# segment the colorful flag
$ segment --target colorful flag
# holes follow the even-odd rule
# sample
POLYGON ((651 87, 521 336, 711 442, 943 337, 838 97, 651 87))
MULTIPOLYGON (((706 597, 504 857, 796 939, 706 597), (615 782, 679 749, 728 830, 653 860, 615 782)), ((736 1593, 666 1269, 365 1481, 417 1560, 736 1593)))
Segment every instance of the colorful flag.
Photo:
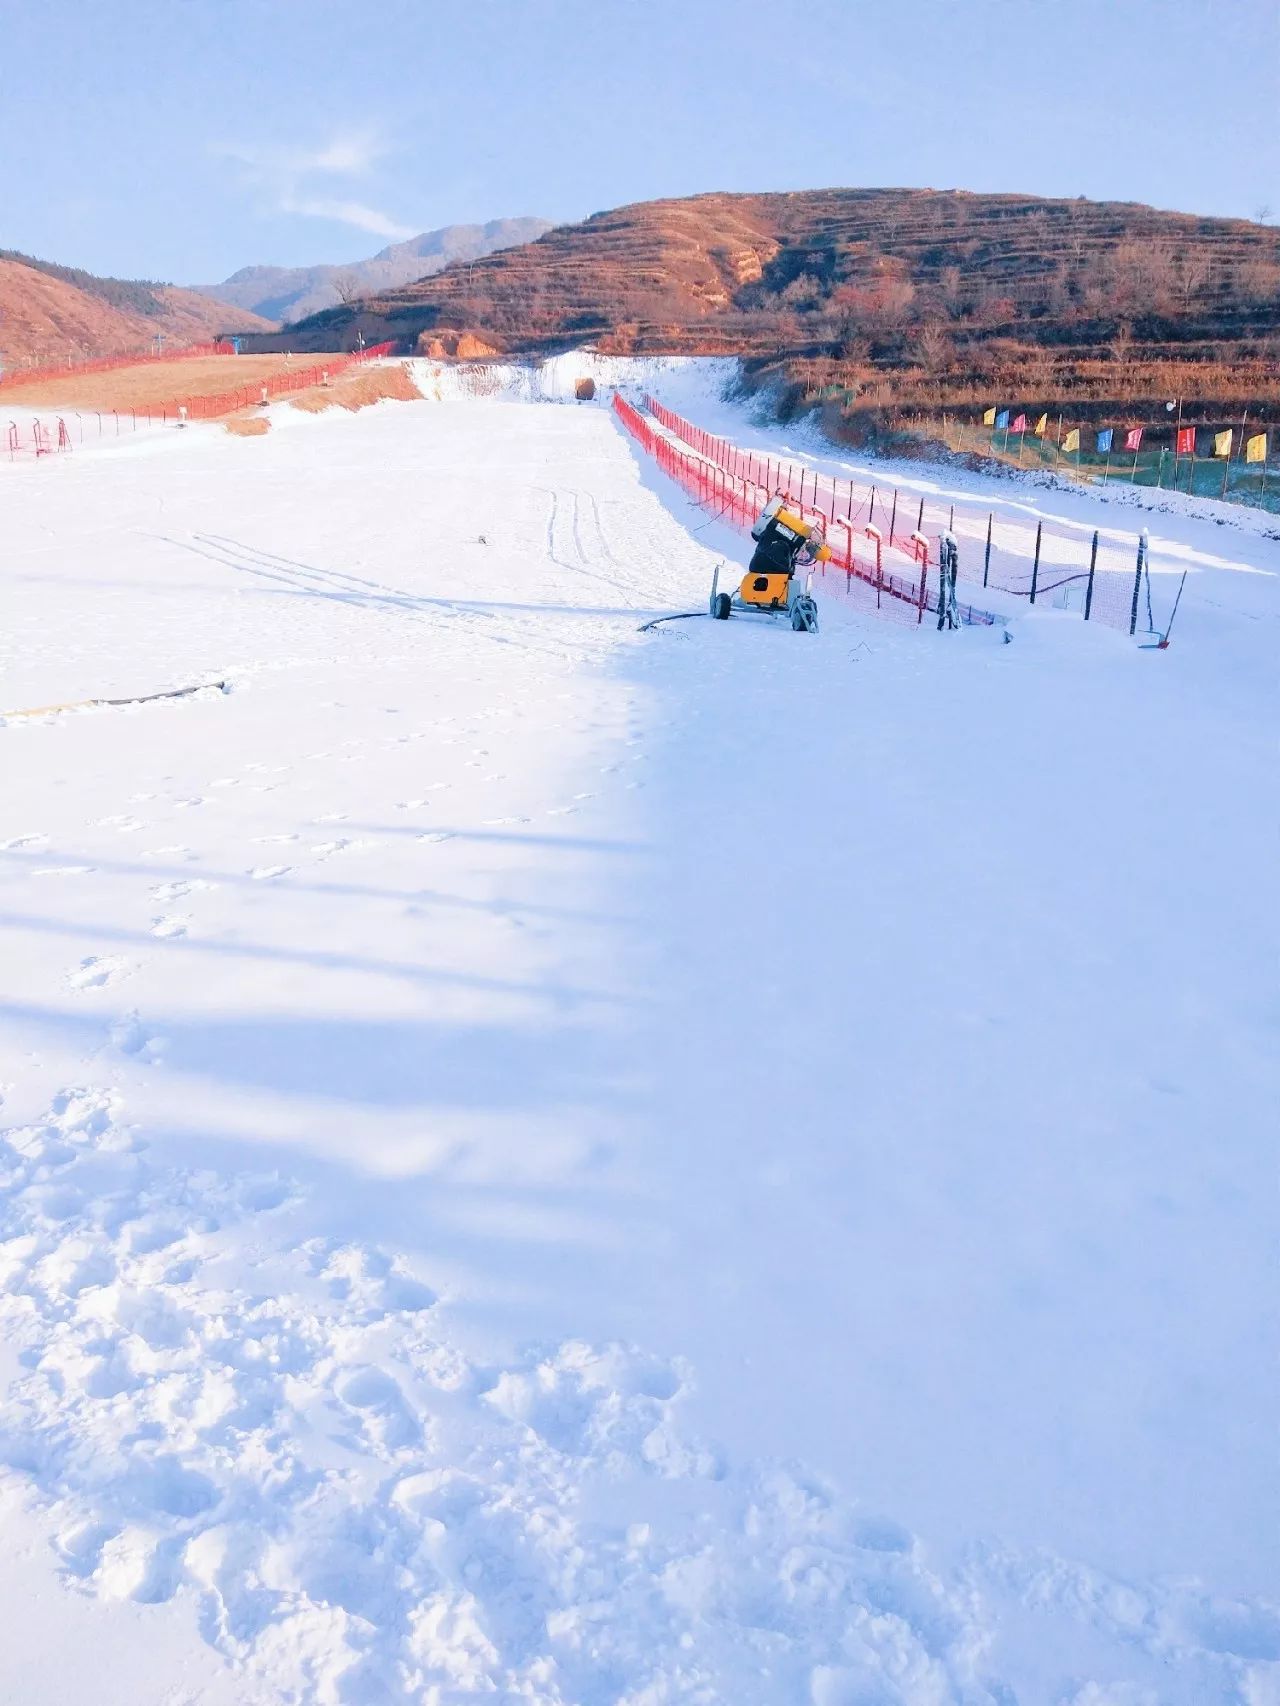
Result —
POLYGON ((1136 453, 1140 450, 1143 433, 1143 427, 1139 427, 1128 430, 1125 441, 1125 450, 1136 453))
POLYGON ((1034 431, 1035 435, 1042 437, 1046 435, 1048 418, 1047 412, 1041 415, 1038 419, 1034 431))
POLYGON ((995 425, 997 429, 1008 429, 1010 418, 1010 411, 1006 409, 997 414, 995 421, 995 425))
POLYGON ((1065 453, 1078 452, 1080 443, 1080 429, 1071 429, 1062 443, 1062 448, 1065 453))
POLYGON ((1215 457, 1230 457, 1232 450, 1232 429, 1226 429, 1215 434, 1213 440, 1214 448, 1213 453, 1215 457))
POLYGON ((1097 450, 1099 454, 1110 454, 1112 449, 1114 429, 1104 429, 1097 434, 1097 450))
POLYGON ((1246 463, 1258 463, 1265 462, 1267 458, 1267 434, 1263 432, 1249 438, 1246 444, 1246 463))
POLYGON ((983 424, 990 426, 995 424, 996 416, 996 410, 993 406, 985 411, 983 417, 983 424))
POLYGON ((1027 417, 1024 413, 1020 413, 1013 421, 1011 430, 1016 433, 1025 434, 1028 429, 1027 417))
POLYGON ((1178 455, 1195 455, 1195 427, 1188 426, 1178 429, 1176 437, 1176 451, 1178 455))

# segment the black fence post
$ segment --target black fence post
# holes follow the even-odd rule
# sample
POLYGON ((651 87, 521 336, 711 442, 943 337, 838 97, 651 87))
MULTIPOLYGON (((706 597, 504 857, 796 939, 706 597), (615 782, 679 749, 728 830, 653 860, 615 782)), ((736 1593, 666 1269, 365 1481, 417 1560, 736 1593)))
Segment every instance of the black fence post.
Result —
POLYGON ((896 525, 896 511, 898 499, 898 492, 895 487, 893 494, 891 520, 889 534, 889 540, 891 546, 896 525))
POLYGON ((1034 606, 1036 599, 1039 565, 1041 550, 1042 528, 1042 520, 1037 525, 1035 548, 1030 594, 1030 604, 1034 606))
POLYGON ((1084 610, 1084 621, 1090 619, 1094 587, 1095 574, 1099 540, 1098 530, 1094 530, 1092 541, 1091 554, 1084 610))
POLYGON ((869 526, 874 522, 874 513, 876 493, 876 489, 874 484, 871 489, 870 502, 868 521, 869 526))
POLYGON ((1145 567, 1148 536, 1144 530, 1139 537, 1135 578, 1131 606, 1129 633, 1131 637, 1135 635, 1142 579, 1145 567))
POLYGON ((986 540, 984 564, 983 587, 987 586, 988 582, 992 545, 993 514, 989 512, 988 526, 986 540))
POLYGON ((924 499, 922 498, 920 502, 918 516, 917 527, 916 532, 923 532, 924 499))

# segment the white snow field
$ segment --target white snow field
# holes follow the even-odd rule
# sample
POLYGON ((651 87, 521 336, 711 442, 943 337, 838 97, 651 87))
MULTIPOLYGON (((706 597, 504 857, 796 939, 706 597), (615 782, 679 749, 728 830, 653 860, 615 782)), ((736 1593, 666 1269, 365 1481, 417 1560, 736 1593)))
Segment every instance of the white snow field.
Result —
MULTIPOLYGON (((310 417, 280 406, 264 439, 200 427, 0 470, 4 1131, 0 1146, 1 1701, 133 1706, 523 1702, 547 1706, 1274 1706, 1280 1699, 1274 1244, 1277 1081, 1276 540, 1175 509, 1149 514, 1154 562, 1192 571, 1169 649, 1156 652, 1048 609, 954 636, 863 617, 825 596, 816 637, 738 619, 637 630, 654 613, 703 609, 713 567, 744 548, 641 460, 604 405, 468 397, 437 378, 433 400, 310 417), (185 698, 84 706, 208 684, 185 698)), ((644 378, 675 405, 762 436, 712 398, 717 372, 666 367, 644 378)), ((1079 518, 1114 507, 1026 487, 1016 501, 1079 518)))

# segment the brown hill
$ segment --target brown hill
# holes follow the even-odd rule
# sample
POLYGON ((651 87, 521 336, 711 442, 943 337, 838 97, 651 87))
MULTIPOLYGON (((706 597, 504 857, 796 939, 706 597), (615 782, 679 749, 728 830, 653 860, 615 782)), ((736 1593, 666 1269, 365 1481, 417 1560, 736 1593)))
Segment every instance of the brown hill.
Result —
POLYGON ((850 189, 754 195, 711 194, 624 207, 548 233, 539 239, 292 326, 286 340, 295 348, 337 347, 356 339, 395 338, 406 351, 465 333, 509 353, 539 354, 587 340, 606 350, 741 354, 758 378, 783 378, 800 392, 836 389, 865 408, 931 409, 1013 390, 1030 400, 1214 391, 1254 396, 1272 386, 1280 312, 1280 230, 1248 222, 1165 212, 1136 204, 938 191, 850 189))
POLYGON ((195 292, 164 285, 105 279, 63 268, 48 268, 8 256, 0 257, 0 368, 9 373, 27 366, 147 351, 161 334, 170 348, 209 341, 222 331, 265 332, 271 324, 255 315, 211 301, 195 292))

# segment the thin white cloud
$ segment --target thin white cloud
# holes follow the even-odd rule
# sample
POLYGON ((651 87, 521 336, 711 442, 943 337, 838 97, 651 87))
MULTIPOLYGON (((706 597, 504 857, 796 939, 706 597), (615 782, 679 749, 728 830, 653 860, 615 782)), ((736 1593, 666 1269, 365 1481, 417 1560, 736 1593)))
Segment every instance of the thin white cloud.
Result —
POLYGON ((391 150, 375 130, 347 128, 312 148, 257 146, 240 143, 224 145, 213 151, 238 166, 243 185, 270 204, 274 211, 337 222, 396 241, 414 235, 415 228, 401 223, 389 214, 365 202, 324 194, 326 178, 365 178, 391 150))
POLYGON ((320 198, 296 199, 287 196, 280 203, 281 211, 344 223, 373 234, 396 240, 403 240, 417 234, 414 227, 401 224, 377 209, 358 202, 338 199, 320 198))

